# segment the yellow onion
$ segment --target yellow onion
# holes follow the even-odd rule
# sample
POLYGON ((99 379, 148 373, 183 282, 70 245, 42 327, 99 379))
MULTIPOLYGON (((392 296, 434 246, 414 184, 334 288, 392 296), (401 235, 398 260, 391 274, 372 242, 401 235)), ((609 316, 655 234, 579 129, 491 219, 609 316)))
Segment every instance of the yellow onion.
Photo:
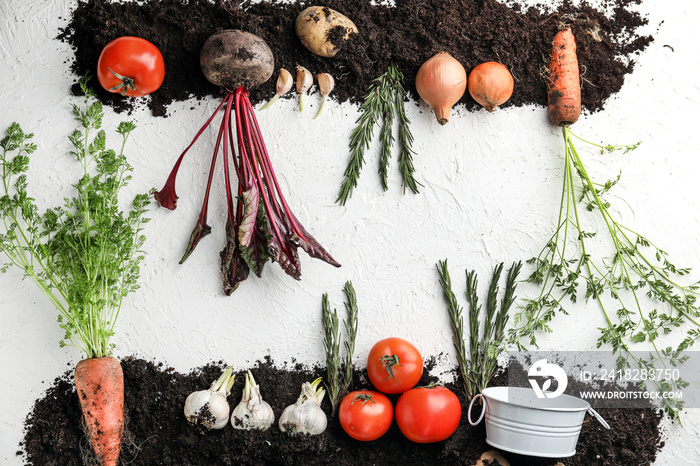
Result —
POLYGON ((447 123, 449 119, 451 107, 460 100, 466 90, 467 82, 467 75, 463 66, 447 52, 439 52, 420 67, 416 76, 416 89, 421 97, 433 110, 439 123, 443 125, 447 123))
POLYGON ((507 101, 513 93, 514 81, 512 76, 508 69, 503 65, 497 62, 486 62, 478 65, 473 69, 469 75, 468 84, 468 90, 473 99, 485 108, 490 112, 494 111, 497 107, 507 101))

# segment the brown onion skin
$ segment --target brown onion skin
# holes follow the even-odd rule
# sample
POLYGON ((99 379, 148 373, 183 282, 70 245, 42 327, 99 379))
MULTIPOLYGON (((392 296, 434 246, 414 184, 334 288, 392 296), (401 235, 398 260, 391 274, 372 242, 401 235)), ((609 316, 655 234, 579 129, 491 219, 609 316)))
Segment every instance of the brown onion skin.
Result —
POLYGON ((469 74, 468 87, 469 92, 473 99, 491 113, 499 106, 506 102, 512 95, 514 87, 514 81, 512 76, 508 69, 500 63, 496 62, 485 62, 476 66, 469 74))
POLYGON ((464 94, 467 84, 467 74, 463 66, 447 52, 439 52, 420 67, 416 76, 416 90, 424 101, 432 108, 439 123, 444 126, 449 120, 451 107, 459 101, 464 94))
POLYGON ((205 76, 210 82, 227 90, 232 91, 241 86, 248 89, 265 82, 271 77, 274 71, 274 58, 271 50, 263 39, 253 34, 244 31, 231 29, 218 32, 208 38, 200 53, 200 65, 205 76))

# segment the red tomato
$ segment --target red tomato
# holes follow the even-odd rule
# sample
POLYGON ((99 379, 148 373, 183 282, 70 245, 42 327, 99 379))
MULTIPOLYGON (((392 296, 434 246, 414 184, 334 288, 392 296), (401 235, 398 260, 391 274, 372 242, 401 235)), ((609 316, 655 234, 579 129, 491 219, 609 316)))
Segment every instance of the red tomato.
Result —
POLYGON ((440 386, 415 388, 404 393, 398 400, 395 411, 397 424, 402 433, 410 440, 417 443, 429 443, 442 441, 448 438, 456 431, 461 419, 461 404, 457 396, 447 388, 440 386))
POLYGON ((393 417, 393 408, 389 399, 384 395, 376 391, 366 390, 352 391, 344 397, 339 407, 338 415, 341 426, 352 438, 362 441, 372 441, 384 435, 391 425, 393 417))
POLYGON ((377 342, 370 351, 367 364, 368 377, 375 388, 384 393, 393 394, 401 393, 413 388, 420 379, 423 371, 423 362, 420 352, 409 342, 400 338, 391 337, 377 342))
POLYGON ((107 91, 133 97, 145 96, 157 90, 161 85, 164 79, 164 62, 161 54, 157 47, 147 40, 138 37, 124 36, 113 40, 104 47, 98 60, 97 71, 97 76, 100 83, 107 91))

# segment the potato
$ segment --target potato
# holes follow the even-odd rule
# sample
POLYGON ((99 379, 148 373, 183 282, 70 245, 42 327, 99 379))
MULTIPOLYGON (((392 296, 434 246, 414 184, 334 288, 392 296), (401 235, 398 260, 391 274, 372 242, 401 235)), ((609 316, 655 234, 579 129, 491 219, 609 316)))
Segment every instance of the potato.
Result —
POLYGON ((304 46, 314 54, 324 57, 334 57, 339 50, 341 44, 335 39, 336 43, 330 42, 329 35, 337 38, 335 28, 340 27, 346 29, 342 40, 347 40, 350 34, 359 32, 356 26, 348 17, 330 8, 318 6, 311 6, 302 11, 297 17, 295 24, 296 33, 304 46))

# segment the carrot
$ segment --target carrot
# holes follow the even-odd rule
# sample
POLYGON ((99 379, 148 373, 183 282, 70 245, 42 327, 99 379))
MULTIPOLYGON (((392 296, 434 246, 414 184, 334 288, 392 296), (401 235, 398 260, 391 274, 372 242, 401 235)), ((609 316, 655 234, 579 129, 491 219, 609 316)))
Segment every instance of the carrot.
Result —
POLYGON ((579 117, 581 110, 580 81, 575 39, 570 27, 567 27, 556 34, 552 44, 551 55, 549 63, 548 110, 550 120, 557 126, 567 126, 576 122, 579 117))
POLYGON ((75 383, 89 438, 92 444, 94 451, 101 466, 115 466, 119 458, 124 421, 123 407, 124 403, 124 385, 122 368, 118 360, 110 356, 105 357, 85 359, 79 362, 75 371, 75 383))

